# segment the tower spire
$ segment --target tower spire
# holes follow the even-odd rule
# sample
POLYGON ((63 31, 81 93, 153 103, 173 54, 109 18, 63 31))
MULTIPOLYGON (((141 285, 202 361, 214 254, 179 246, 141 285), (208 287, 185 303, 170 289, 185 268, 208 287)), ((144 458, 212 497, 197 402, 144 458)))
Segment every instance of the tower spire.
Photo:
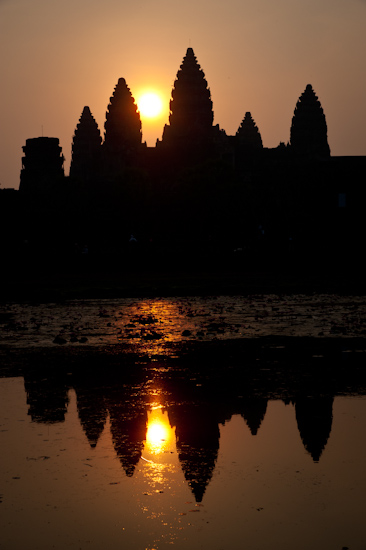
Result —
POLYGON ((291 147, 294 153, 301 155, 326 157, 330 157, 330 149, 328 144, 326 119, 320 102, 311 85, 309 83, 297 102, 292 120, 290 139, 291 147))
POLYGON ((140 117, 135 100, 124 78, 120 78, 115 88, 106 112, 104 150, 104 155, 106 162, 107 173, 111 175, 116 175, 120 173, 126 165, 130 164, 137 151, 141 145, 142 140, 141 123, 140 117))
POLYGON ((245 149, 254 150, 262 149, 263 147, 261 136, 257 126, 254 121, 250 112, 246 112, 245 116, 242 122, 237 131, 236 136, 241 146, 245 148, 245 149))
POLYGON ((169 124, 164 127, 163 142, 176 145, 188 143, 193 144, 201 143, 208 139, 212 130, 213 118, 211 95, 204 73, 197 61, 196 57, 192 48, 188 47, 187 51, 176 77, 172 91, 170 103, 170 109, 169 124))
POLYGON ((70 177, 85 182, 96 178, 100 170, 101 146, 102 140, 98 126, 88 106, 84 106, 83 110, 74 134, 72 146, 72 158, 70 166, 70 177))

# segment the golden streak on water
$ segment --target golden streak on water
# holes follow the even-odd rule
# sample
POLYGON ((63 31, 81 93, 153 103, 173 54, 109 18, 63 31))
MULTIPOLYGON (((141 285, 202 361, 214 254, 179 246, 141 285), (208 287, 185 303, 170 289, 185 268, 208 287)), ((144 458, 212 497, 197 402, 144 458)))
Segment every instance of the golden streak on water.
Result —
POLYGON ((145 448, 145 452, 146 452, 152 455, 159 455, 169 448, 174 440, 174 430, 170 425, 167 412, 163 412, 161 407, 158 407, 148 412, 148 418, 145 448))
POLYGON ((155 405, 148 413, 147 431, 143 454, 142 458, 145 464, 144 469, 144 478, 148 483, 156 492, 160 492, 164 490, 172 473, 176 471, 176 461, 175 429, 170 426, 167 411, 164 412, 161 405, 155 405))

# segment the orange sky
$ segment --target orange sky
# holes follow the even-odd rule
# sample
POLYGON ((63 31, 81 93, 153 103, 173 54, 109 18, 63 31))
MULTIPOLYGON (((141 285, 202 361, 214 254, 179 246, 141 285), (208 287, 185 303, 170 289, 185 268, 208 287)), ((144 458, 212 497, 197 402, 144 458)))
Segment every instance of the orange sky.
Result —
POLYGON ((41 136, 58 137, 66 159, 65 170, 68 175, 73 133, 84 106, 89 105, 103 135, 106 108, 119 77, 125 78, 134 97, 145 87, 157 88, 165 102, 165 116, 152 123, 143 122, 143 138, 151 147, 160 136, 168 115, 168 104, 173 83, 188 46, 192 46, 210 87, 214 111, 214 121, 230 135, 235 133, 246 111, 250 111, 260 130, 264 147, 274 147, 289 140, 291 120, 296 101, 307 85, 311 83, 323 106, 327 120, 329 144, 333 155, 366 155, 366 80, 365 63, 366 41, 366 0, 231 0, 220 2, 187 0, 184 4, 175 0, 138 0, 128 3, 115 0, 62 0, 0 0, 0 42, 2 77, 0 92, 0 185, 18 188, 23 144, 26 139, 41 136))

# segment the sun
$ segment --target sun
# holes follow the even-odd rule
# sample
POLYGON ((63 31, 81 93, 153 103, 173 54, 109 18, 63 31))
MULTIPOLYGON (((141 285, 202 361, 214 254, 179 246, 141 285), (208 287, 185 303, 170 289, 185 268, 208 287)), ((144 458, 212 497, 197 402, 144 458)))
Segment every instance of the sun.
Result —
POLYGON ((138 109, 143 117, 150 118, 156 118, 161 114, 163 105, 162 106, 162 101, 159 95, 155 92, 146 92, 141 95, 137 100, 138 109))

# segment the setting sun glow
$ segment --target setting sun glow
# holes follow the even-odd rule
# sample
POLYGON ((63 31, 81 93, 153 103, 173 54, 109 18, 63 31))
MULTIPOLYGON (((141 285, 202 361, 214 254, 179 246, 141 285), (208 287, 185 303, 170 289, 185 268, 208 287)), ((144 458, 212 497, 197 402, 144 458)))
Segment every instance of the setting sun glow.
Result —
POLYGON ((146 92, 141 95, 137 100, 138 109, 143 117, 149 118, 153 118, 157 117, 161 114, 163 105, 161 99, 157 93, 153 92, 146 92))

